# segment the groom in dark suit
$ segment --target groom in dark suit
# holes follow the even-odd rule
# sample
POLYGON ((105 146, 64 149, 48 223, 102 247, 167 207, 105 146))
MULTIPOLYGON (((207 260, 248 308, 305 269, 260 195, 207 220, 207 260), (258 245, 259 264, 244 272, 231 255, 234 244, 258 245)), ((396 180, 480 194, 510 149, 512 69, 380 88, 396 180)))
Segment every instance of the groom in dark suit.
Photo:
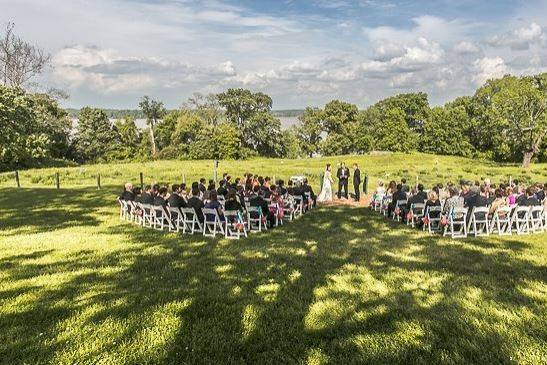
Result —
POLYGON ((360 200, 360 187, 361 181, 360 170, 356 162, 353 165, 354 172, 353 177, 353 182, 355 194, 355 201, 359 202, 360 200))
POLYGON ((338 199, 341 199, 342 193, 342 188, 344 191, 344 196, 347 200, 348 196, 348 181, 350 176, 350 172, 348 168, 346 167, 344 162, 342 162, 337 172, 337 177, 339 181, 338 184, 338 199))

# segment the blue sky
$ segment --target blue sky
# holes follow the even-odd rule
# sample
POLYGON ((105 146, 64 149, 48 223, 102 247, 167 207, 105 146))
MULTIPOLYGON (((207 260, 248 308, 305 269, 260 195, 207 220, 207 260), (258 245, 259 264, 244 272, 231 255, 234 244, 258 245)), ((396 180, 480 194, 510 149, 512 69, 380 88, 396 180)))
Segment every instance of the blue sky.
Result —
POLYGON ((206 1, 174 0, 0 0, 0 23, 15 22, 17 34, 51 52, 54 66, 39 80, 44 85, 65 89, 71 96, 63 104, 72 108, 88 105, 118 108, 136 108, 140 97, 146 94, 163 100, 168 107, 177 107, 194 92, 215 93, 231 87, 242 87, 272 95, 275 109, 320 106, 334 98, 345 100, 363 107, 387 96, 402 92, 425 91, 433 104, 441 104, 459 95, 470 94, 488 78, 501 76, 506 73, 527 74, 547 71, 547 1, 474 1, 318 0, 206 1))

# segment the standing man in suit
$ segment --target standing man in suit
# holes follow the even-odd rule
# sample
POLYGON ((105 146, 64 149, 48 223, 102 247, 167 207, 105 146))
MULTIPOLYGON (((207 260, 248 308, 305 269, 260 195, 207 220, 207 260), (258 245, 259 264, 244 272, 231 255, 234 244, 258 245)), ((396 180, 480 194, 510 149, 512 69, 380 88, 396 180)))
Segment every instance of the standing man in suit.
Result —
POLYGON ((353 165, 354 172, 353 177, 353 182, 355 194, 355 201, 358 202, 360 201, 360 187, 361 181, 360 170, 356 162, 353 165))
POLYGON ((338 188, 338 199, 341 199, 342 193, 342 188, 344 191, 344 196, 347 200, 348 196, 348 182, 350 173, 348 168, 346 167, 344 162, 342 162, 337 172, 337 178, 339 179, 338 188))

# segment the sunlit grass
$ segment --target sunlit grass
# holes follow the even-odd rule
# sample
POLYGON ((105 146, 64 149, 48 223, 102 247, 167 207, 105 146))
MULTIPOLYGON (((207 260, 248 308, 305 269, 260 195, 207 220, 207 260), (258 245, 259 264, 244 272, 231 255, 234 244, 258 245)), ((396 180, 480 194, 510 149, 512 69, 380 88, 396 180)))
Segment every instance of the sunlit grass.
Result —
MULTIPOLYGON (((186 236, 144 229, 120 220, 114 199, 117 188, 112 185, 102 188, 28 189, 2 188, 0 193, 0 363, 59 364, 90 363, 119 364, 170 363, 301 363, 312 364, 337 363, 545 363, 547 359, 547 234, 455 240, 429 235, 386 220, 364 208, 320 208, 283 227, 237 241, 186 236)), ((265 170, 289 175, 324 162, 294 161, 286 170, 264 163, 265 170)), ((117 184, 139 170, 139 164, 127 168, 110 167, 117 184)), ((480 169, 504 172, 517 168, 478 165, 480 169)), ((545 176, 537 165, 531 174, 541 179, 545 176)), ((387 168, 373 163, 370 155, 371 171, 387 168)), ((392 172, 410 160, 401 157, 392 172)), ((459 160, 450 158, 450 166, 457 166, 459 160)), ((438 174, 453 173, 439 168, 438 174)), ((240 170, 250 168, 245 161, 240 170)), ((38 176, 42 170, 27 173, 38 176)), ((403 168, 411 173, 412 165, 403 168)), ((164 168, 175 162, 165 162, 164 168)))

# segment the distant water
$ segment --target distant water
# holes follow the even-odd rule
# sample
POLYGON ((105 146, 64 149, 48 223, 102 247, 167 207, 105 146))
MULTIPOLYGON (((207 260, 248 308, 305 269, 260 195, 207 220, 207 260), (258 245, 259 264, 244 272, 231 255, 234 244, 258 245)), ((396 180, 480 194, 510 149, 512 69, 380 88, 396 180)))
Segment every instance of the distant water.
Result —
MULTIPOLYGON (((278 117, 278 118, 281 122, 282 129, 287 129, 292 126, 298 123, 298 117, 278 117)), ((136 119, 135 122, 137 128, 142 129, 146 128, 146 119, 136 119)), ((73 123, 73 127, 76 127, 78 123, 78 119, 74 118, 72 119, 73 123)), ((111 119, 112 122, 116 119, 111 119)))

